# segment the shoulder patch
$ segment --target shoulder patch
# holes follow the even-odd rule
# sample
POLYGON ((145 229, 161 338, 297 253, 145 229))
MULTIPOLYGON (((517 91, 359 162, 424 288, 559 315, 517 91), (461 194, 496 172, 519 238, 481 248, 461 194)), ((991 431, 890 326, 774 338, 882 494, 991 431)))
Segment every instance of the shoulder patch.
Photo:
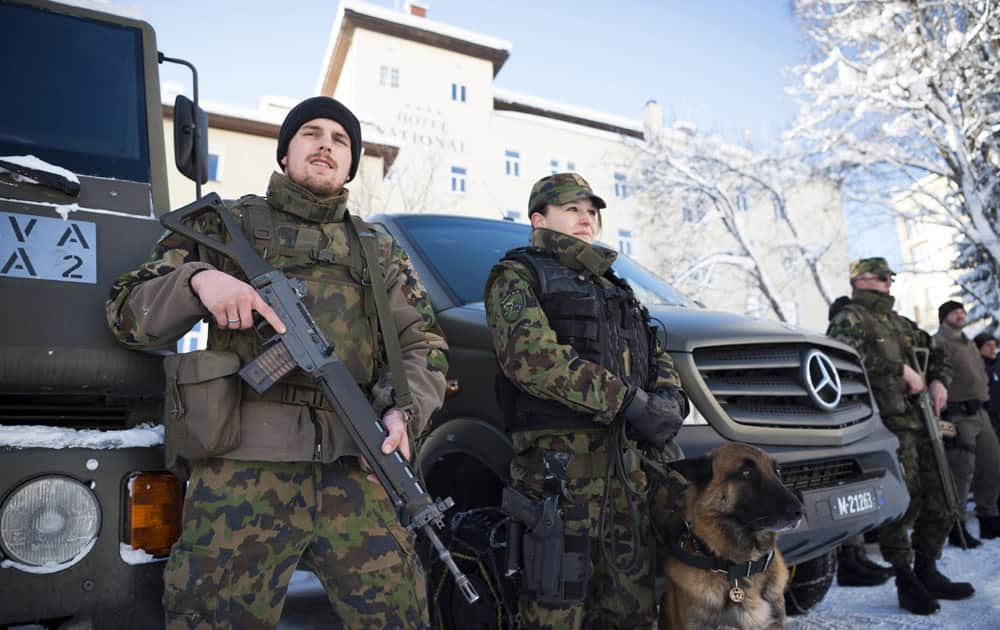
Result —
POLYGON ((522 289, 517 288, 509 291, 501 298, 500 305, 503 316, 508 322, 513 322, 517 320, 521 314, 526 304, 526 296, 522 289))

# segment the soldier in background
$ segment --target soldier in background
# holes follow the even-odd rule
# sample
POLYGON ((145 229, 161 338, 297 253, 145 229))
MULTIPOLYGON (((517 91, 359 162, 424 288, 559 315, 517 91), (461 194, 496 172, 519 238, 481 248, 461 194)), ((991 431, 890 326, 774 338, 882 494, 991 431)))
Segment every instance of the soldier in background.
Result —
POLYGON ((965 502, 971 487, 975 499, 981 537, 988 539, 1000 537, 1000 519, 997 508, 997 502, 1000 495, 1000 445, 986 411, 990 396, 988 377, 982 366, 982 357, 975 346, 962 331, 967 322, 967 314, 961 303, 948 300, 940 306, 938 311, 940 327, 934 338, 947 353, 954 370, 947 403, 942 412, 942 418, 954 424, 957 434, 955 438, 946 440, 946 450, 956 487, 956 495, 961 503, 961 516, 954 526, 949 538, 952 545, 961 546, 960 528, 969 548, 977 547, 982 543, 968 533, 965 522, 965 502))
POLYGON ((989 332, 982 332, 975 336, 974 341, 981 355, 987 375, 989 390, 989 398, 988 413, 994 430, 1000 434, 1000 363, 997 359, 998 342, 995 336, 989 332))
MULTIPOLYGON (((174 233, 166 233, 155 246, 149 262, 114 282, 108 304, 108 323, 119 341, 130 348, 169 347, 199 319, 209 318, 208 350, 169 358, 165 447, 171 468, 190 477, 185 500, 183 531, 166 564, 164 603, 167 628, 275 628, 279 619, 289 581, 300 561, 319 577, 343 628, 416 628, 428 625, 424 577, 407 530, 401 527, 386 492, 364 469, 356 446, 316 386, 297 369, 260 396, 241 383, 236 371, 261 351, 253 320, 255 310, 280 334, 285 327, 231 261, 174 233)), ((284 173, 273 173, 265 197, 246 195, 232 207, 254 247, 272 265, 307 284, 306 306, 372 403, 388 432, 382 451, 411 454, 408 433, 418 434, 433 411, 442 405, 447 365, 446 346, 425 292, 406 254, 391 237, 349 216, 345 184, 356 175, 363 147, 359 121, 345 106, 330 97, 311 97, 292 108, 280 128, 276 158, 284 173), (389 374, 388 355, 400 351, 405 374, 389 374), (372 271, 383 275, 384 308, 372 287, 372 271), (395 401, 407 388, 412 395, 412 407, 395 401), (381 325, 377 312, 386 310, 389 323, 381 325), (383 335, 394 324, 396 334, 383 335)), ((197 226, 203 233, 221 235, 219 217, 208 215, 197 226)))
MULTIPOLYGON (((563 509, 565 559, 572 554, 585 558, 579 581, 562 583, 562 593, 545 592, 540 577, 525 572, 519 612, 525 628, 650 628, 655 618, 653 558, 649 509, 645 496, 647 481, 638 461, 637 442, 661 450, 679 429, 688 406, 671 358, 663 351, 645 308, 638 302, 628 284, 610 270, 617 252, 594 244, 605 204, 576 173, 562 173, 539 179, 530 193, 531 246, 512 250, 491 271, 485 291, 487 317, 503 376, 498 383, 501 407, 509 412, 515 456, 509 469, 514 486, 538 501, 551 496, 563 509)), ((547 567, 561 576, 559 566, 547 567)))
POLYGON ((917 324, 893 311, 894 299, 889 293, 895 275, 883 257, 861 259, 850 264, 852 292, 851 301, 835 314, 828 327, 828 335, 855 348, 862 358, 884 423, 899 439, 898 455, 910 496, 910 503, 904 517, 879 529, 879 543, 882 556, 893 565, 899 605, 910 612, 925 615, 939 611, 938 599, 963 599, 975 593, 971 583, 953 582, 939 572, 936 563, 953 523, 938 474, 927 430, 914 405, 912 397, 927 386, 936 411, 940 411, 947 399, 947 386, 951 380, 951 367, 946 355, 917 324), (927 375, 928 386, 910 364, 913 348, 929 348, 931 352, 927 375), (912 542, 908 531, 913 526, 912 542))

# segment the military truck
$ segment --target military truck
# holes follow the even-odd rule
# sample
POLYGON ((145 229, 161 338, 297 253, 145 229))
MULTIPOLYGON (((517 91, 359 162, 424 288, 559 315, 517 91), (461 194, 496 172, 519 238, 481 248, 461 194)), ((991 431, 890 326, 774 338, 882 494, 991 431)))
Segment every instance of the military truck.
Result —
MULTIPOLYGON (((4 58, 4 94, 0 105, 0 340, 0 628, 27 623, 78 628, 161 628, 162 560, 179 533, 182 485, 164 469, 159 409, 163 386, 161 357, 118 348, 105 323, 104 304, 110 283, 121 272, 139 266, 162 231, 156 217, 169 209, 157 48, 153 29, 143 22, 38 0, 0 0, 0 58, 4 58)), ((191 154, 179 156, 178 166, 193 174, 191 154)), ((180 126, 196 138, 197 123, 180 126)), ((190 111, 192 121, 204 119, 190 111)))
MULTIPOLYGON (((806 612, 824 597, 836 572, 835 547, 842 541, 901 516, 909 499, 896 454, 897 440, 882 424, 861 360, 853 349, 832 339, 780 323, 700 308, 623 254, 615 264, 616 272, 629 282, 661 328, 662 342, 672 357, 693 407, 677 439, 687 457, 701 455, 726 440, 750 443, 765 449, 779 461, 783 481, 804 500, 805 520, 797 529, 781 534, 780 547, 791 568, 791 582, 785 596, 791 614, 806 612)), ((529 243, 529 225, 464 217, 425 215, 387 215, 370 218, 388 229, 408 252, 428 292, 450 347, 449 389, 444 408, 432 418, 432 426, 419 451, 418 462, 431 494, 455 498, 452 549, 484 598, 470 607, 452 588, 446 575, 431 561, 430 589, 436 615, 446 628, 496 628, 513 626, 512 599, 518 587, 503 576, 504 530, 498 525, 501 491, 507 480, 512 447, 494 391, 498 367, 486 323, 483 290, 489 269, 507 250, 529 243)))

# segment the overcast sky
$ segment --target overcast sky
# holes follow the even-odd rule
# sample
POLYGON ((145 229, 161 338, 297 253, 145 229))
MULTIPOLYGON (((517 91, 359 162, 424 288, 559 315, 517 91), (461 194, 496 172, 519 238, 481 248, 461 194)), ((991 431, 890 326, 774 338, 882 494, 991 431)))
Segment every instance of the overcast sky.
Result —
MULTIPOLYGON (((789 0, 625 0, 614 2, 430 0, 429 19, 511 42, 512 54, 495 80, 498 87, 637 119, 646 100, 659 100, 668 123, 678 118, 695 122, 700 130, 717 132, 731 140, 742 140, 746 129, 759 144, 774 138, 794 115, 795 105, 782 91, 787 82, 782 69, 804 61, 808 51, 792 17, 789 0)), ((143 18, 155 27, 161 52, 186 59, 198 66, 201 98, 254 109, 264 94, 300 99, 314 94, 337 8, 336 0, 288 0, 284 2, 257 0, 80 0, 143 18)), ((183 70, 163 69, 163 79, 189 81, 183 70)), ((391 8, 402 2, 380 0, 372 3, 391 8)))

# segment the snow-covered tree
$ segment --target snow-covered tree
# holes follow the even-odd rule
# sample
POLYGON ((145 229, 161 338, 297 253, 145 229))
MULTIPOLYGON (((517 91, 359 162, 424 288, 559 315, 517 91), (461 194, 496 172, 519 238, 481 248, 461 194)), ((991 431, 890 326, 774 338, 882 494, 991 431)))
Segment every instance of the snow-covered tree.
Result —
MULTIPOLYGON (((780 321, 790 321, 785 307, 789 282, 801 283, 803 270, 826 305, 834 299, 825 279, 823 260, 837 234, 824 234, 817 241, 804 238, 799 222, 803 214, 790 207, 789 194, 793 188, 806 185, 811 177, 801 164, 698 135, 691 127, 649 131, 644 140, 636 144, 635 185, 643 199, 642 230, 659 263, 658 272, 697 300, 709 288, 741 286, 748 295, 747 312, 771 311, 780 321), (775 273, 783 267, 788 273, 775 273)), ((825 203, 807 209, 811 212, 829 213, 835 204, 825 203)))
POLYGON ((819 155, 822 165, 861 183, 861 190, 852 191, 880 205, 902 193, 919 203, 907 204, 902 217, 950 226, 961 235, 954 268, 972 270, 960 278, 966 304, 974 304, 973 318, 996 318, 1000 311, 997 271, 1000 261, 1000 226, 997 219, 1000 151, 1000 5, 994 0, 795 0, 794 10, 816 49, 813 63, 795 69, 801 83, 793 90, 803 105, 790 136, 819 155))

